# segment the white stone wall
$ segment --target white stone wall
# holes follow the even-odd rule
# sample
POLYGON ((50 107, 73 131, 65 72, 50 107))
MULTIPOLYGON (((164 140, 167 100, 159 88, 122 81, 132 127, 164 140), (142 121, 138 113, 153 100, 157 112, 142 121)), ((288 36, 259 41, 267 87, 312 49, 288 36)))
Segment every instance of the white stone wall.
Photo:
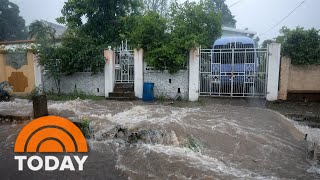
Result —
MULTIPOLYGON (((89 72, 82 72, 80 73, 76 73, 72 75, 68 76, 62 76, 61 81, 60 87, 62 93, 71 93, 75 91, 75 90, 79 91, 84 92, 87 94, 99 96, 105 96, 105 80, 104 73, 101 73, 93 75, 89 72)), ((57 89, 53 80, 43 75, 43 84, 44 88, 46 91, 50 91, 54 90, 56 93, 57 89)))
POLYGON ((147 70, 144 67, 144 82, 150 82, 155 83, 154 91, 155 97, 164 97, 168 99, 172 99, 175 98, 178 92, 178 88, 180 88, 181 95, 184 100, 188 100, 189 82, 188 70, 181 70, 175 74, 171 74, 167 71, 147 70), (170 80, 171 78, 171 82, 170 84, 170 80))

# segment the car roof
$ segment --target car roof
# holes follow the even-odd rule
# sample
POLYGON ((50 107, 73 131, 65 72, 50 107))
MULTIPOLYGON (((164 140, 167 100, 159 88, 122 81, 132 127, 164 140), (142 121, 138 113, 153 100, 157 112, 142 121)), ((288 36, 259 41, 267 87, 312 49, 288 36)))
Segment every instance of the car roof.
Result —
POLYGON ((214 42, 213 46, 220 45, 225 45, 229 43, 238 42, 239 42, 243 44, 254 44, 254 42, 251 38, 247 37, 225 37, 218 39, 214 42))

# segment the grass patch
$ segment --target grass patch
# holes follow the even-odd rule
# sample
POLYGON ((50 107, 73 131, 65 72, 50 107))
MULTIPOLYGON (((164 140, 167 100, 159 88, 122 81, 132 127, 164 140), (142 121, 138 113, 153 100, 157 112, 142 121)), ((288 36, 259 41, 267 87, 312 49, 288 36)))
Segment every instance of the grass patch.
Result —
POLYGON ((80 123, 80 129, 83 134, 86 138, 89 138, 91 133, 90 132, 90 120, 87 118, 83 118, 80 123))
POLYGON ((195 152, 200 152, 201 148, 202 147, 200 142, 192 137, 188 137, 184 145, 183 146, 190 149, 191 150, 195 152))
POLYGON ((78 98, 83 99, 83 100, 88 99, 96 101, 105 100, 105 97, 90 95, 82 95, 78 96, 80 95, 68 94, 47 94, 47 99, 53 101, 65 101, 74 100, 78 98))
MULTIPOLYGON (((63 93, 47 92, 45 92, 41 93, 47 96, 47 100, 56 101, 67 101, 74 100, 79 98, 83 100, 89 100, 98 101, 105 100, 105 98, 104 96, 100 96, 90 95, 80 91, 75 91, 71 93, 63 93)), ((35 95, 39 94, 39 89, 35 88, 27 95, 25 96, 16 96, 22 99, 27 99, 32 100, 32 97, 35 95)))
POLYGON ((96 101, 105 100, 105 97, 101 96, 89 95, 83 92, 76 91, 72 93, 65 93, 61 94, 53 93, 45 93, 46 95, 48 100, 55 101, 65 101, 74 100, 78 98, 84 100, 88 99, 96 101))
POLYGON ((161 103, 163 103, 166 99, 167 98, 163 95, 159 95, 161 96, 156 97, 156 100, 160 102, 161 103))
POLYGON ((198 102, 200 106, 205 106, 205 101, 201 98, 200 99, 199 97, 198 102))

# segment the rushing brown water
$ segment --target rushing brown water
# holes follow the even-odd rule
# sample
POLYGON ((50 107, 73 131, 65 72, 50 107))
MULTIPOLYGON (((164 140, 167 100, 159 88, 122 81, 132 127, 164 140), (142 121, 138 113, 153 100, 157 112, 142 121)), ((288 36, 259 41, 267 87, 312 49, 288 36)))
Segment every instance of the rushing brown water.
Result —
MULTIPOLYGON (((39 177, 55 178, 114 179, 124 178, 137 179, 247 179, 315 179, 320 178, 319 169, 312 160, 308 159, 307 147, 303 133, 311 130, 294 124, 275 112, 265 109, 212 104, 198 107, 177 107, 161 105, 147 105, 140 102, 123 102, 105 101, 97 102, 81 100, 76 100, 65 102, 49 102, 49 110, 50 114, 59 115, 74 120, 85 118, 90 119, 90 126, 92 131, 91 138, 87 140, 90 148, 89 156, 84 168, 84 172, 46 172, 36 173, 26 172, 22 175, 17 172, 17 162, 13 161, 13 147, 16 136, 23 125, 0 125, 1 151, 0 156, 5 159, 0 163, 1 173, 7 174, 7 178, 39 177), (295 126, 303 132, 298 131, 295 126)), ((16 100, 12 102, 0 103, 0 113, 8 113, 25 114, 31 112, 31 103, 25 100, 16 100)), ((320 137, 316 130, 311 137, 320 137)))

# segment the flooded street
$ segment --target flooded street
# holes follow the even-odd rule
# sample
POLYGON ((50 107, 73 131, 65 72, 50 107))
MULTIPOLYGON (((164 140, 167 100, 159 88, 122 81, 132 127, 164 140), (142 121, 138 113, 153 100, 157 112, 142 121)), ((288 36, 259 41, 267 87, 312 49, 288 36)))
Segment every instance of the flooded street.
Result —
MULTIPOLYGON (((292 122, 276 112, 262 108, 249 107, 215 104, 191 107, 180 107, 156 104, 145 104, 139 101, 132 102, 74 100, 65 102, 48 102, 49 114, 62 116, 71 120, 78 121, 85 118, 90 120, 91 138, 87 140, 89 147, 88 159, 84 166, 84 172, 41 172, 41 174, 27 171, 17 172, 17 162, 13 160, 13 150, 15 138, 24 124, 5 124, 0 126, 1 159, 0 171, 5 179, 28 178, 41 179, 45 178, 91 179, 177 179, 320 179, 320 170, 308 156, 307 144, 304 140, 304 133, 310 133, 310 138, 320 137, 320 130, 307 129, 292 122)), ((32 103, 27 100, 16 99, 12 102, 0 102, 0 114, 30 115, 32 110, 32 103)))

